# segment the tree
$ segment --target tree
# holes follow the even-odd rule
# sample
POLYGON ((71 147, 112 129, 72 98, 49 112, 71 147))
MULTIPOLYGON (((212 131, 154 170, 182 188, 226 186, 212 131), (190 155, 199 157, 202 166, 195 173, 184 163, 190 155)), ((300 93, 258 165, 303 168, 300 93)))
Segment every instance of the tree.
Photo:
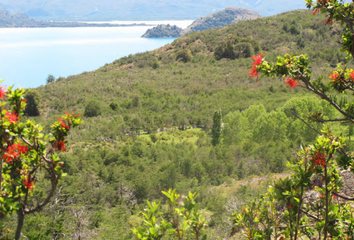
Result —
POLYGON ((27 91, 24 96, 27 102, 27 104, 24 111, 25 115, 30 116, 39 116, 40 114, 42 103, 42 98, 40 94, 37 90, 32 89, 28 91, 27 91))
POLYGON ((7 91, 0 87, 0 123, 0 130, 1 134, 0 147, 2 155, 0 159, 0 210, 2 213, 1 218, 8 214, 17 213, 18 218, 17 223, 17 227, 14 238, 19 239, 21 235, 21 231, 24 221, 26 215, 40 211, 49 203, 55 192, 59 180, 64 174, 62 170, 64 162, 60 160, 59 153, 66 150, 65 139, 71 128, 78 126, 82 121, 79 116, 67 113, 51 126, 51 134, 44 136, 42 132, 42 128, 33 121, 29 120, 25 122, 20 121, 26 107, 26 102, 24 97, 25 93, 25 89, 18 89, 14 90, 10 86, 7 91), (49 183, 44 196, 40 197, 38 196, 34 197, 36 182, 49 183))
POLYGON ((221 110, 217 110, 219 111, 215 111, 213 117, 212 135, 212 145, 215 146, 220 143, 221 129, 222 115, 221 110))
MULTIPOLYGON (((287 54, 283 57, 279 57, 275 63, 266 61, 263 57, 264 53, 252 57, 255 61, 249 72, 250 77, 257 78, 259 73, 269 77, 284 77, 284 84, 293 89, 298 86, 303 87, 326 101, 334 108, 341 117, 329 118, 316 110, 307 113, 307 120, 298 115, 295 109, 290 109, 293 116, 301 121, 318 134, 316 142, 306 147, 304 146, 295 158, 289 161, 288 165, 293 171, 291 177, 276 182, 269 188, 267 193, 243 208, 240 212, 236 211, 233 215, 233 225, 232 234, 236 234, 242 229, 249 239, 297 239, 301 238, 314 239, 354 239, 354 219, 352 215, 354 208, 348 201, 354 201, 353 197, 343 195, 340 191, 342 184, 340 168, 349 169, 354 173, 353 162, 353 153, 347 153, 342 138, 334 135, 328 125, 334 122, 354 124, 354 103, 341 104, 337 102, 333 95, 354 91, 354 69, 342 68, 340 64, 329 76, 330 81, 325 80, 323 76, 314 79, 310 70, 310 60, 306 55, 294 56, 287 54), (311 125, 321 123, 324 129, 320 132, 311 125)), ((348 60, 354 57, 354 5, 337 0, 306 0, 308 8, 312 8, 315 14, 319 11, 326 13, 328 17, 324 24, 333 24, 332 20, 337 20, 346 28, 342 33, 342 51, 347 52, 348 60)), ((294 25, 289 30, 294 34, 300 33, 294 25)))
POLYGON ((88 102, 85 108, 84 115, 84 116, 89 117, 95 117, 101 115, 102 111, 100 103, 96 100, 92 100, 88 102))
POLYGON ((47 77, 46 82, 47 84, 55 81, 55 77, 53 75, 49 74, 47 77))

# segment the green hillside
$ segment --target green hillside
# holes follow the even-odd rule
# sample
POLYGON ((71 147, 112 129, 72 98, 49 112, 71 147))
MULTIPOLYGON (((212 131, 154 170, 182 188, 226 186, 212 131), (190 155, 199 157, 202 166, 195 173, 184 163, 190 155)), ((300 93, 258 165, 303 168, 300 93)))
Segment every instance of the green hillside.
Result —
MULTIPOLYGON (((44 124, 44 129, 49 129, 51 122, 65 110, 84 114, 84 123, 70 135, 66 154, 62 156, 65 162, 64 169, 68 174, 60 184, 61 188, 57 203, 50 210, 28 217, 22 233, 30 239, 64 238, 99 239, 135 239, 130 228, 139 226, 143 220, 140 213, 146 205, 145 200, 162 201, 161 190, 175 189, 184 196, 189 191, 199 192, 197 200, 208 222, 206 229, 209 239, 222 239, 228 236, 228 218, 230 214, 226 209, 235 209, 264 191, 273 174, 287 171, 286 162, 299 148, 300 143, 309 143, 317 135, 289 113, 289 109, 295 108, 300 116, 305 116, 310 111, 321 111, 326 116, 334 117, 336 113, 324 102, 311 96, 300 88, 291 89, 286 87, 283 79, 273 80, 265 78, 258 81, 248 78, 248 69, 253 61, 251 55, 266 52, 264 56, 269 60, 275 60, 277 55, 306 53, 312 59, 313 75, 328 74, 337 64, 346 60, 338 50, 340 25, 327 26, 323 22, 324 18, 309 11, 292 11, 272 17, 239 22, 222 28, 187 34, 177 39, 173 43, 153 51, 124 57, 91 72, 59 79, 36 89, 42 97, 41 117, 32 117, 44 124), (212 145, 211 131, 215 110, 221 110, 223 126, 220 144, 212 145), (261 184, 254 184, 250 181, 255 175, 270 176, 261 184)), ((349 132, 348 127, 333 123, 334 131, 349 132)), ((41 199, 45 186, 36 188, 37 197, 41 199)), ((11 229, 16 219, 10 217, 6 222, 11 229)), ((350 99, 339 99, 338 105, 350 99)))

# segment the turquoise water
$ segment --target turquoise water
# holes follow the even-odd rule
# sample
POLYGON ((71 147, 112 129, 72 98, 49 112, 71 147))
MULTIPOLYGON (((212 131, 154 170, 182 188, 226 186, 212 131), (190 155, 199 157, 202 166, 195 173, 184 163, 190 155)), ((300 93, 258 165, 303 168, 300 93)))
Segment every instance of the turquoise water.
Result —
MULTIPOLYGON (((131 54, 152 50, 170 43, 175 39, 145 39, 140 37, 149 27, 116 27, 112 28, 40 28, 30 29, 22 28, 0 29, 0 79, 6 80, 3 85, 30 88, 37 87, 45 84, 48 74, 53 74, 56 78, 79 74, 85 71, 91 71, 122 57, 131 54)), ((172 24, 187 25, 192 21, 179 21, 172 24)))

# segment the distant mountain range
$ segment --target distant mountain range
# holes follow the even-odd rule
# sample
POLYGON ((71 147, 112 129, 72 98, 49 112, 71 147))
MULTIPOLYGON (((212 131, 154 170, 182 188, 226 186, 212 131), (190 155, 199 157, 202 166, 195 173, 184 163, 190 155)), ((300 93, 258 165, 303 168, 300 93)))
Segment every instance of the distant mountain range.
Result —
POLYGON ((37 20, 30 18, 25 14, 14 13, 10 13, 4 9, 0 7, 0 28, 24 28, 37 27, 35 28, 42 27, 108 27, 123 26, 127 26, 148 25, 146 24, 116 24, 102 23, 98 24, 94 23, 72 22, 68 21, 63 22, 59 22, 47 21, 37 20))
POLYGON ((14 13, 24 13, 28 16, 36 19, 57 20, 148 20, 197 19, 213 12, 219 11, 229 6, 241 7, 255 11, 264 16, 268 16, 295 9, 302 9, 306 6, 303 0, 204 0, 198 0, 194 1, 186 0, 173 1, 161 0, 99 0, 38 0, 0 0, 0 7, 14 13))

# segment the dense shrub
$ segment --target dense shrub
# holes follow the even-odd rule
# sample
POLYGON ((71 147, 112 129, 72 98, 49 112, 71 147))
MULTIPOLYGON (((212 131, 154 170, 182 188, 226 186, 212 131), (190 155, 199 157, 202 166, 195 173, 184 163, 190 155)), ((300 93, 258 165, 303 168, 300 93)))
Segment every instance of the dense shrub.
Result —
POLYGON ((177 52, 176 60, 179 61, 186 62, 184 63, 191 61, 193 57, 193 56, 190 50, 188 49, 184 49, 177 52))
POLYGON ((89 117, 93 117, 101 115, 102 111, 100 103, 96 100, 92 100, 86 105, 85 109, 84 116, 89 117))

